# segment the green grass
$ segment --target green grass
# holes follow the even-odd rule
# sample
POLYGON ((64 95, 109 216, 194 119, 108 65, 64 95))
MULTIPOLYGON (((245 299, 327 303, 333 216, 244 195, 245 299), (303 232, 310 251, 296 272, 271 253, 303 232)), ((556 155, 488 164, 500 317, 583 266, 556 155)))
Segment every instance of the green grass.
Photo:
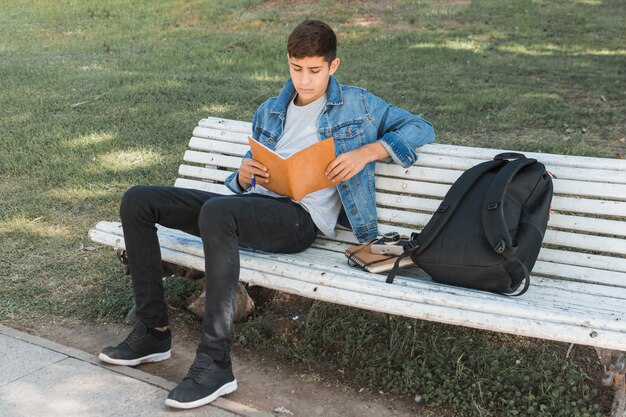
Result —
MULTIPOLYGON (((25 323, 68 317, 89 320, 119 320, 131 304, 129 280, 122 276, 110 249, 90 244, 85 233, 100 219, 116 219, 120 195, 134 183, 172 184, 190 133, 199 119, 208 115, 250 120, 256 107, 279 90, 287 76, 285 40, 292 27, 305 17, 323 18, 338 31, 342 64, 337 75, 342 83, 362 86, 397 105, 423 115, 435 124, 439 142, 582 155, 621 157, 625 152, 626 118, 624 111, 626 54, 624 47, 626 4, 620 0, 395 1, 358 0, 305 2, 245 0, 229 1, 86 1, 66 0, 51 2, 0 0, 0 321, 25 323)), ((594 386, 582 372, 576 383, 594 386)), ((493 348, 487 340, 482 348, 489 353, 493 348)), ((443 335, 449 328, 434 326, 443 335)))
POLYGON ((592 378, 598 367, 590 348, 577 347, 567 359, 567 345, 553 343, 367 312, 317 301, 296 321, 276 303, 263 309, 255 319, 242 326, 237 334, 238 348, 257 350, 261 347, 275 350, 279 356, 323 374, 330 381, 337 380, 357 387, 365 387, 377 393, 414 397, 419 394, 427 404, 438 409, 444 406, 453 416, 518 416, 539 417, 604 416, 610 403, 609 396, 592 378), (271 329, 278 323, 285 323, 285 315, 289 324, 286 331, 277 333, 271 329))

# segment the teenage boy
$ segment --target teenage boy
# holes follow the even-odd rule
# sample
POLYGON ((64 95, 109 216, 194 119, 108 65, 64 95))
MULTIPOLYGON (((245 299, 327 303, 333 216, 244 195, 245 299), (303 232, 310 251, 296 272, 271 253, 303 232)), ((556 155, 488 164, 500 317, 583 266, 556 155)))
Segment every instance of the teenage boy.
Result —
POLYGON ((228 177, 224 183, 236 194, 226 196, 195 190, 170 187, 136 186, 127 191, 121 202, 120 212, 132 277, 137 310, 138 325, 119 346, 104 348, 99 358, 108 363, 133 366, 147 362, 156 362, 170 358, 171 338, 162 283, 161 260, 155 223, 202 237, 205 261, 206 297, 202 336, 193 362, 186 377, 168 396, 166 405, 177 408, 191 408, 203 405, 237 389, 237 382, 233 375, 230 356, 232 319, 239 274, 239 247, 243 247, 270 252, 293 253, 305 250, 312 244, 319 232, 332 237, 340 212, 360 242, 377 236, 374 176, 374 161, 388 158, 407 168, 417 160, 416 148, 435 139, 432 125, 420 117, 392 106, 363 89, 340 85, 333 75, 341 62, 336 56, 336 36, 332 29, 321 21, 307 20, 297 26, 288 38, 288 60, 290 77, 278 96, 263 103, 253 116, 251 137, 286 157, 327 137, 334 137, 336 157, 327 168, 326 175, 338 185, 308 194, 300 202, 274 193, 262 187, 272 181, 272 173, 246 153, 238 171, 228 177), (251 188, 253 175, 257 185, 251 188))

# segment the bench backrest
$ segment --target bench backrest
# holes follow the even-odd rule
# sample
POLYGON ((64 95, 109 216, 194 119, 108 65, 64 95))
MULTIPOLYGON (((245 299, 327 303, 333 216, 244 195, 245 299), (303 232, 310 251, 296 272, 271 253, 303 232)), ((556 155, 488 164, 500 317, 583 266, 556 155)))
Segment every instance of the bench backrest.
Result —
MULTIPOLYGON (((556 176, 554 183, 555 194, 552 204, 552 213, 542 249, 532 274, 578 281, 603 283, 608 286, 626 287, 626 161, 622 160, 525 152, 526 156, 537 159, 545 164, 548 170, 556 176)), ((467 169, 506 150, 501 150, 437 144, 431 144, 419 148, 419 158, 415 165, 407 169, 394 164, 376 163, 376 199, 380 233, 395 231, 408 235, 424 226, 453 182, 467 169)), ((225 194, 231 193, 223 184, 224 179, 240 166, 241 158, 248 149, 247 138, 251 131, 251 124, 246 122, 216 118, 202 119, 195 129, 175 183, 176 187, 193 188, 225 194)), ((355 239, 350 231, 338 230, 336 241, 353 243, 355 239)))

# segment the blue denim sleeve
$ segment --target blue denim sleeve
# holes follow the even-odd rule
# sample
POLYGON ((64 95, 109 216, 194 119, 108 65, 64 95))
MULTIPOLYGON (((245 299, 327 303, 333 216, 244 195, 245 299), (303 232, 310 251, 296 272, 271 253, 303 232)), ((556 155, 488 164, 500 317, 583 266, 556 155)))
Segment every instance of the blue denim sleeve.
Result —
MULTIPOLYGON (((226 187, 236 194, 240 194, 246 191, 242 189, 238 182, 238 177, 239 169, 229 175, 224 181, 226 187)), ((252 124, 252 138, 258 141, 258 135, 255 128, 259 122, 259 117, 260 107, 255 113, 253 117, 252 124)), ((243 157, 242 160, 248 158, 252 158, 252 154, 249 149, 243 157)))
POLYGON ((435 134, 434 129, 431 123, 421 117, 400 108, 394 107, 378 97, 368 92, 366 101, 368 109, 367 110, 371 117, 372 122, 377 130, 378 138, 387 151, 394 162, 406 168, 414 164, 417 159, 417 155, 416 151, 419 146, 433 142, 435 138, 435 134))
MULTIPOLYGON (((246 191, 242 189, 238 182, 238 170, 229 175, 224 181, 226 187, 235 193, 240 194, 246 191)), ((252 157, 251 152, 252 151, 248 150, 241 160, 252 157)))

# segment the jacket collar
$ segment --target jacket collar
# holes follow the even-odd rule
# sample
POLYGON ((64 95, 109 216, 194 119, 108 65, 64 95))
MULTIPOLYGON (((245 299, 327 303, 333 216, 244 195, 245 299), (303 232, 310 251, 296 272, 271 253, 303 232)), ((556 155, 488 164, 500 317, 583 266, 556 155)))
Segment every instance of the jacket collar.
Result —
MULTIPOLYGON (((271 113, 286 114, 287 108, 296 93, 295 88, 291 79, 289 79, 284 85, 271 110, 271 113)), ((343 105, 343 98, 340 83, 331 74, 326 92, 327 98, 327 105, 343 105)))

